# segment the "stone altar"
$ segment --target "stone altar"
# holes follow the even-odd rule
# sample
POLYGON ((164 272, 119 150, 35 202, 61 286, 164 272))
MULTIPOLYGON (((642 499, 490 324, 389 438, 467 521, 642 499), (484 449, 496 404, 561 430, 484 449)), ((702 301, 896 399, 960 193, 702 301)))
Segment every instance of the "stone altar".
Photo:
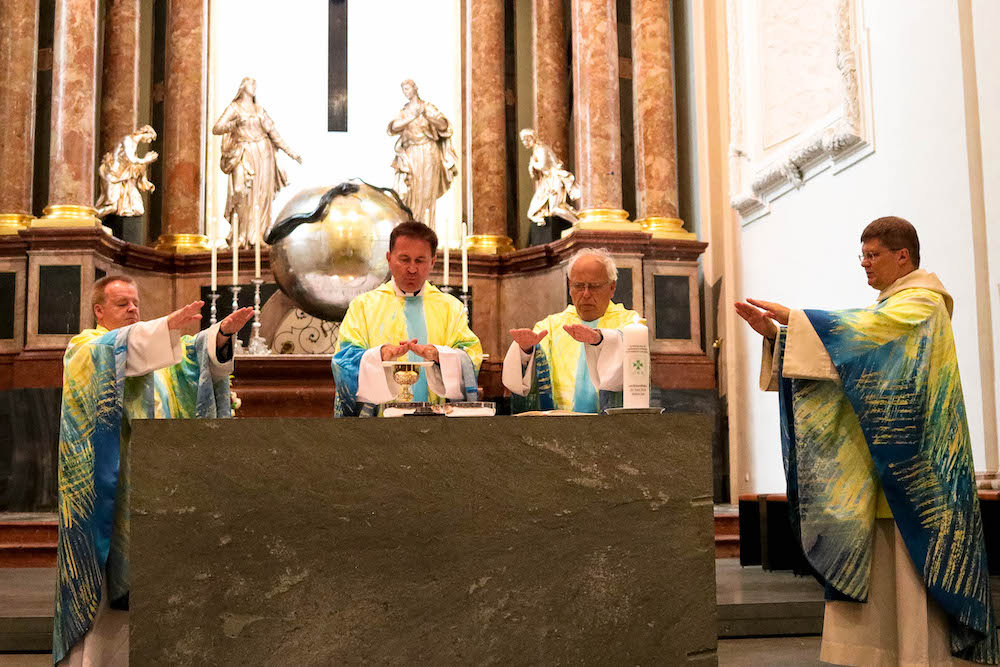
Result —
POLYGON ((246 419, 227 421, 171 420, 135 422, 131 448, 131 664, 205 664, 320 665, 368 662, 382 664, 716 664, 716 626, 710 441, 713 426, 707 417, 681 414, 633 415, 594 417, 409 418, 374 420, 246 419))

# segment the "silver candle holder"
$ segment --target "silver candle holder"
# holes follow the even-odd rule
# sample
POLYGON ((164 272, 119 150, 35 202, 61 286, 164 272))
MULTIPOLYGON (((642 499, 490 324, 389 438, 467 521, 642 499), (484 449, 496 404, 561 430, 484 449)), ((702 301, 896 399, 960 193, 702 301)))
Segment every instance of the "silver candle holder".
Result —
POLYGON ((217 302, 220 296, 220 295, 217 291, 213 291, 209 294, 210 302, 210 317, 209 326, 212 326, 217 323, 217 302))
POLYGON ((260 334, 261 322, 260 324, 261 302, 261 288, 263 281, 260 277, 252 280, 255 289, 254 300, 254 319, 252 325, 252 331, 248 347, 248 354, 253 355, 269 355, 271 351, 265 340, 260 334))
MULTIPOLYGON (((230 289, 232 293, 232 308, 231 312, 235 313, 239 308, 239 293, 241 289, 241 285, 231 285, 230 289)), ((234 355, 241 354, 246 354, 246 350, 243 346, 237 334, 231 337, 234 355)))

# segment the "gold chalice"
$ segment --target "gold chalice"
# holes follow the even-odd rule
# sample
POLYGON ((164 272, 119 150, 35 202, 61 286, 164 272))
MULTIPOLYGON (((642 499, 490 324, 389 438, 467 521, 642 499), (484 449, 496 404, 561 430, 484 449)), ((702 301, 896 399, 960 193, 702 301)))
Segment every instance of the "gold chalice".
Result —
POLYGON ((392 367, 392 377, 395 382, 401 386, 401 391, 392 402, 401 403, 409 403, 414 401, 414 397, 412 391, 412 386, 418 382, 421 366, 427 366, 432 365, 432 362, 418 362, 403 360, 395 361, 384 361, 382 365, 392 367))

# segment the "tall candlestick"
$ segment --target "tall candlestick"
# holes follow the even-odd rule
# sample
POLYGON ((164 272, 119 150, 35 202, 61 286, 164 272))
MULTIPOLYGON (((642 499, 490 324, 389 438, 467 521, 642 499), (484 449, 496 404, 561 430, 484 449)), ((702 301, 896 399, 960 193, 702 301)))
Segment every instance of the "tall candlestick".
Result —
POLYGON ((216 239, 217 237, 217 218, 213 217, 210 220, 210 234, 211 256, 211 292, 217 292, 218 254, 216 239))
POLYGON ((239 285, 238 270, 238 251, 239 241, 237 231, 237 224, 234 222, 239 219, 234 216, 231 222, 232 226, 231 236, 232 256, 232 285, 239 285))
MULTIPOLYGON (((255 278, 261 278, 261 255, 262 229, 258 228, 254 235, 255 237, 255 278)), ((255 218, 260 226, 264 222, 260 220, 260 216, 258 206, 255 204, 254 208, 255 218)))
POLYGON ((462 292, 468 292, 468 250, 467 245, 468 227, 467 223, 463 222, 462 229, 462 250, 461 254, 462 274, 462 292))

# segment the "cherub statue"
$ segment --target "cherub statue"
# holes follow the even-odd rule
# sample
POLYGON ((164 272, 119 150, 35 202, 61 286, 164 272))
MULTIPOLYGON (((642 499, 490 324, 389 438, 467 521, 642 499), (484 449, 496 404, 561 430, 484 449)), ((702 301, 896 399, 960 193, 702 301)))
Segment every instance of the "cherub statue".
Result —
POLYGON ((147 167, 159 157, 155 151, 148 151, 140 158, 136 152, 141 144, 147 144, 156 139, 156 133, 150 125, 144 125, 123 138, 112 150, 104 155, 99 170, 101 182, 101 193, 95 206, 98 210, 98 217, 102 218, 110 214, 126 217, 142 216, 144 212, 144 205, 141 192, 153 192, 154 186, 147 178, 147 167))
POLYGON ((576 211, 569 202, 580 199, 580 191, 573 174, 567 170, 549 146, 539 141, 531 128, 521 129, 520 137, 524 146, 531 150, 531 156, 528 167, 535 187, 535 192, 529 204, 527 214, 530 220, 541 226, 546 224, 547 218, 554 217, 561 218, 572 224, 577 221, 576 211))

